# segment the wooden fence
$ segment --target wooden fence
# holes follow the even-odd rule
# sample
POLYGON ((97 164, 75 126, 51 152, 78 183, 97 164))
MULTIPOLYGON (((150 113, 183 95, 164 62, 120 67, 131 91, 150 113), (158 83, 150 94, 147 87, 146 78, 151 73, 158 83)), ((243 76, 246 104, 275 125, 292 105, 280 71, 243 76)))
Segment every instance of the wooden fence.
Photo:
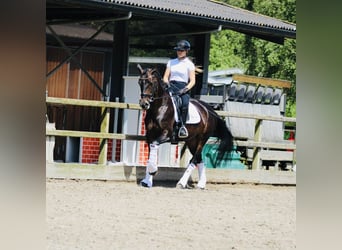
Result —
MULTIPOLYGON (((113 102, 97 101, 74 99, 47 97, 45 101, 49 104, 64 105, 73 105, 95 107, 100 107, 102 110, 103 118, 101 122, 100 132, 91 132, 79 131, 46 129, 46 136, 60 136, 81 137, 100 138, 100 152, 98 162, 99 165, 105 165, 107 161, 107 152, 108 148, 107 139, 132 140, 145 140, 145 136, 139 135, 130 135, 113 133, 109 133, 109 124, 110 116, 109 109, 112 108, 124 109, 141 110, 140 106, 137 104, 113 102)), ((280 143, 262 142, 260 133, 263 121, 263 120, 286 122, 296 122, 296 118, 267 116, 250 114, 245 114, 223 111, 216 111, 220 116, 227 117, 225 116, 256 119, 255 126, 254 141, 246 141, 236 140, 235 145, 243 147, 253 147, 253 152, 252 169, 256 169, 260 168, 261 160, 261 148, 288 150, 293 150, 294 162, 296 157, 295 150, 296 152, 296 147, 295 143, 280 143)))

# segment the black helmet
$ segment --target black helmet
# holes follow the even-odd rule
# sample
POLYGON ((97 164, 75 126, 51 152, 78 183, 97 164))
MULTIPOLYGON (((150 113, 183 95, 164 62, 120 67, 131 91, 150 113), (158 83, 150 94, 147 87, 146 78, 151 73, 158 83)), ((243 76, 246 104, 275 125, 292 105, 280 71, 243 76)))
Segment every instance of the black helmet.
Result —
POLYGON ((190 44, 189 42, 185 40, 182 40, 178 42, 176 47, 174 47, 174 50, 190 50, 190 44))

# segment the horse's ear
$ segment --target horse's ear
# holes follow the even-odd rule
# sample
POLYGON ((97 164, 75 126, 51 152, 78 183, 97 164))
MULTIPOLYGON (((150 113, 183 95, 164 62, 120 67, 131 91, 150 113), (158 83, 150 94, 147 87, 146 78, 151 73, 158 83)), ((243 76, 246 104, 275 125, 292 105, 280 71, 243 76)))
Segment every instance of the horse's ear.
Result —
POLYGON ((143 69, 139 63, 137 66, 138 70, 139 68, 140 74, 143 74, 143 69))

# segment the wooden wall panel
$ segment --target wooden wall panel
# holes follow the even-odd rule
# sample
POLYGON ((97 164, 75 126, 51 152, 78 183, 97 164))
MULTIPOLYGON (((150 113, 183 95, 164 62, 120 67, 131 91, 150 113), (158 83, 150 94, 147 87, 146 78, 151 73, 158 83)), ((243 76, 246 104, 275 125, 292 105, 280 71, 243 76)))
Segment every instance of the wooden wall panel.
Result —
MULTIPOLYGON (((46 87, 48 91, 48 95, 54 97, 72 98, 94 100, 102 100, 102 96, 100 92, 89 79, 76 63, 71 60, 62 66, 52 75, 47 80, 46 87)), ((80 61, 82 65, 102 89, 103 86, 104 70, 104 62, 105 58, 104 53, 84 51, 76 54, 76 59, 80 61)), ((49 72, 59 64, 68 54, 63 49, 59 48, 47 47, 47 72, 49 72)))
MULTIPOLYGON (((48 79, 46 87, 48 91, 48 96, 68 98, 95 100, 102 100, 102 96, 99 91, 80 68, 73 60, 66 63, 48 79)), ((86 131, 98 131, 99 127, 100 109, 95 108, 66 106, 68 107, 64 107, 64 119, 62 120, 60 116, 56 116, 54 109, 50 109, 48 116, 52 118, 50 122, 57 122, 58 129, 66 129, 86 131)), ((95 80, 101 88, 103 87, 104 67, 104 63, 105 57, 104 53, 98 52, 82 51, 76 55, 77 60, 79 60, 83 66, 95 80)), ((68 54, 61 48, 47 47, 47 72, 48 72, 58 65, 68 54)))
MULTIPOLYGON (((69 71, 68 87, 67 98, 71 98, 78 99, 79 97, 80 78, 80 71, 81 71, 79 67, 75 62, 71 60, 70 62, 69 71)), ((75 56, 78 61, 81 61, 81 55, 79 54, 75 56)))
MULTIPOLYGON (((53 74, 47 79, 46 88, 47 91, 49 96, 58 97, 65 97, 66 93, 66 89, 68 78, 69 64, 65 64, 61 67, 53 74)), ((57 66, 67 55, 63 50, 56 48, 47 48, 47 65, 46 67, 47 73, 49 72, 57 66)))
MULTIPOLYGON (((82 54, 82 65, 86 68, 88 72, 102 89, 103 83, 104 58, 104 53, 93 53, 85 52, 83 53, 82 54)), ((89 79, 85 74, 84 72, 81 72, 81 79, 80 94, 79 98, 81 99, 94 100, 101 100, 102 96, 100 92, 89 79)))
MULTIPOLYGON (((46 88, 48 92, 48 96, 55 97, 96 100, 102 100, 102 95, 76 63, 71 60, 61 67, 47 79, 46 88)), ((56 129, 67 130, 90 131, 99 131, 101 111, 99 108, 73 106, 69 105, 65 106, 52 105, 47 107, 47 113, 50 122, 56 123, 56 129)), ((86 52, 82 51, 75 56, 79 60, 83 66, 95 80, 102 89, 103 85, 104 69, 104 62, 105 58, 104 53, 96 52, 86 52)), ((67 54, 62 48, 47 47, 47 58, 46 67, 47 73, 57 66, 60 62, 66 58, 67 54)), ((56 137, 54 156, 54 160, 60 160, 65 161, 66 138, 62 137, 56 137)))

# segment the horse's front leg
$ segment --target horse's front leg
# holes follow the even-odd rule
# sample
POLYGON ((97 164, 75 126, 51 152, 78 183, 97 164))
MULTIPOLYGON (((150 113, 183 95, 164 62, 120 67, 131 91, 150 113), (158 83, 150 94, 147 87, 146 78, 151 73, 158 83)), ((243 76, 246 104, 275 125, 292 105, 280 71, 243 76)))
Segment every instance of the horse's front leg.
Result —
POLYGON ((159 145, 168 141, 169 139, 168 135, 170 130, 166 128, 167 129, 163 129, 161 133, 156 139, 152 140, 147 140, 153 142, 149 144, 149 158, 147 162, 147 170, 149 174, 153 176, 154 175, 156 174, 158 170, 157 161, 158 155, 158 151, 159 145))
POLYGON ((158 154, 159 143, 155 142, 149 145, 149 158, 147 162, 147 172, 152 176, 156 174, 158 170, 157 160, 158 154))
POLYGON ((141 186, 146 187, 152 187, 153 183, 153 176, 157 173, 158 169, 157 160, 159 144, 156 142, 155 142, 149 145, 149 157, 147 161, 146 171, 145 178, 140 182, 141 186))
MULTIPOLYGON (((158 159, 158 151, 159 145, 167 141, 168 141, 168 139, 167 135, 169 134, 169 130, 165 129, 164 129, 161 134, 157 139, 153 140, 153 142, 149 144, 149 157, 147 162, 145 178, 141 181, 141 185, 145 187, 152 187, 153 183, 153 176, 157 173, 158 169, 157 161, 158 159)), ((152 140, 147 140, 150 141, 152 140)))

